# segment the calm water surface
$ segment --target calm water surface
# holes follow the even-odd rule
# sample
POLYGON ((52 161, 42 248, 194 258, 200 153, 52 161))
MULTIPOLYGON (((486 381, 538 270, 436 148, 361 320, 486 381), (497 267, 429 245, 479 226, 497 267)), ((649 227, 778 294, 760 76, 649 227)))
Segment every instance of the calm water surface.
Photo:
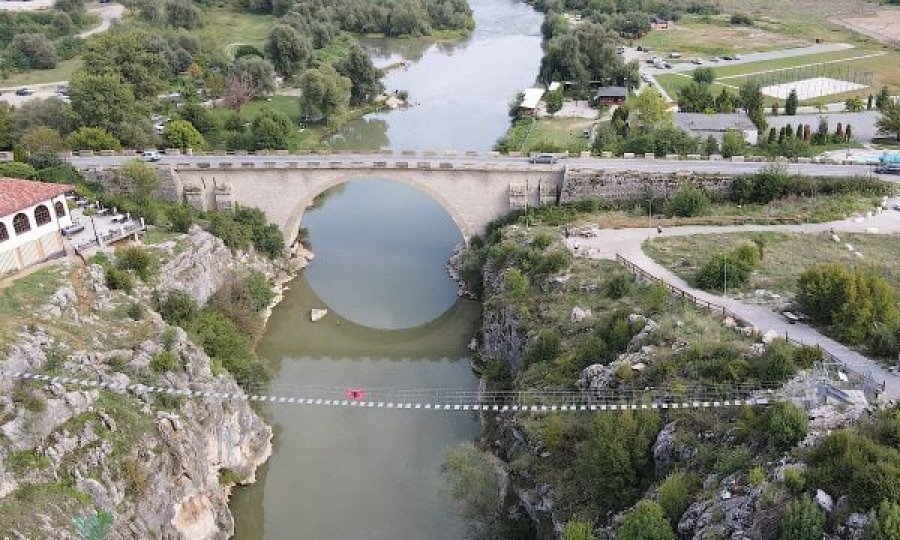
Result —
MULTIPOLYGON (((270 393, 300 396, 305 389, 360 387, 408 389, 445 388, 472 390, 477 386, 465 348, 474 333, 481 308, 473 301, 459 300, 444 265, 461 236, 446 212, 425 194, 385 177, 350 182, 328 193, 303 219, 315 257, 273 313, 257 352, 275 368, 270 393), (328 316, 316 323, 309 322, 309 309, 328 307, 328 316)), ((467 413, 309 408, 263 405, 261 411, 275 430, 273 457, 259 471, 257 484, 236 491, 232 504, 239 539, 456 540, 464 536, 465 524, 453 514, 440 492, 440 466, 447 448, 478 436, 477 418, 467 413)), ((417 105, 405 110, 370 115, 343 128, 332 141, 340 149, 488 149, 508 126, 507 105, 516 92, 532 84, 540 61, 540 15, 523 4, 508 0, 471 0, 477 27, 470 38, 458 44, 383 39, 364 42, 378 66, 408 60, 411 67, 393 72, 384 80, 388 89, 407 89, 417 105)))
POLYGON ((429 149, 488 150, 509 125, 508 104, 518 92, 533 85, 541 59, 540 34, 542 15, 525 4, 514 0, 470 0, 477 26, 468 40, 457 43, 433 43, 417 40, 380 39, 363 41, 377 65, 383 66, 406 60, 412 63, 408 68, 393 70, 383 80, 388 91, 402 89, 408 91, 413 106, 403 110, 375 113, 348 124, 333 137, 331 144, 334 148, 349 150, 398 149, 429 149))

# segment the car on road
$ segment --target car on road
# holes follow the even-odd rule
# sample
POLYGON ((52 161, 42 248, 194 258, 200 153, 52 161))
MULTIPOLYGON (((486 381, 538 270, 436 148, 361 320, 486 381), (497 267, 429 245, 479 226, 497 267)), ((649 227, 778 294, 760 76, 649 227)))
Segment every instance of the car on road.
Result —
POLYGON ((900 175, 900 163, 889 163, 885 164, 879 164, 875 169, 876 174, 887 174, 900 175))
POLYGON ((141 158, 145 161, 150 162, 156 162, 160 161, 161 157, 158 151, 154 150, 146 150, 141 154, 141 158))
POLYGON ((733 54, 733 60, 741 60, 742 58, 743 57, 739 54, 735 54, 734 56, 733 54))
POLYGON ((29 87, 21 87, 15 91, 15 95, 20 96, 30 96, 34 94, 34 90, 29 87))
POLYGON ((696 65, 701 65, 705 62, 700 58, 699 57, 691 60, 692 63, 696 65))
POLYGON ((529 159, 530 163, 535 164, 553 164, 557 163, 558 159, 557 157, 551 154, 539 154, 533 156, 529 159))
POLYGON ((70 87, 67 85, 62 85, 57 88, 57 94, 61 96, 69 96, 70 92, 70 87))
POLYGON ((681 53, 675 52, 670 52, 668 56, 673 59, 681 58, 681 53))
POLYGON ((641 75, 641 80, 646 83, 648 84, 652 83, 652 77, 646 73, 641 75))

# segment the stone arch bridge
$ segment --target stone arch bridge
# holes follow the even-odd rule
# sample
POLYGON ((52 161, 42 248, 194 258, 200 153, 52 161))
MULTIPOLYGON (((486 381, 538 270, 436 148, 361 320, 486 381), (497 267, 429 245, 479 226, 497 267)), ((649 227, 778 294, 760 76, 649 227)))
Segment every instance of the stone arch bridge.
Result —
POLYGON ((318 195, 335 186, 354 180, 391 180, 411 186, 424 192, 440 204, 452 218, 466 241, 483 232, 487 224, 511 211, 529 205, 556 204, 565 173, 560 167, 520 167, 516 169, 412 167, 405 163, 398 167, 393 164, 327 167, 199 168, 172 168, 164 171, 169 198, 183 199, 196 208, 205 210, 232 208, 237 205, 261 208, 271 222, 279 226, 289 242, 294 240, 304 213, 318 195))

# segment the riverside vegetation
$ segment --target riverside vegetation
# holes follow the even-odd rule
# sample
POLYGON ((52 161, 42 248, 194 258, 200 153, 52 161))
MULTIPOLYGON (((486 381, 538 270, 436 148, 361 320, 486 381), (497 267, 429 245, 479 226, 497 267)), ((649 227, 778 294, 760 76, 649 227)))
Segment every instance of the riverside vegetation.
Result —
MULTIPOLYGON (((484 415, 484 434, 476 445, 459 447, 448 454, 444 474, 461 512, 472 521, 472 537, 486 538, 647 539, 728 537, 741 530, 762 538, 864 538, 889 538, 900 509, 898 454, 895 438, 900 412, 895 408, 830 432, 836 424, 825 426, 789 402, 761 409, 600 412, 594 414, 484 415), (825 508, 812 500, 820 489, 837 503, 825 508)), ((596 217, 597 207, 586 203, 568 210, 552 207, 516 213, 492 225, 484 239, 475 239, 463 255, 459 273, 484 304, 484 320, 479 341, 479 370, 488 389, 521 391, 586 390, 647 393, 662 387, 677 395, 689 395, 694 384, 731 392, 743 384, 775 386, 804 379, 804 372, 822 359, 818 349, 792 346, 778 339, 766 345, 725 326, 720 318, 671 297, 663 286, 638 283, 617 263, 572 258, 562 243, 562 228, 582 220, 585 209, 596 217)))

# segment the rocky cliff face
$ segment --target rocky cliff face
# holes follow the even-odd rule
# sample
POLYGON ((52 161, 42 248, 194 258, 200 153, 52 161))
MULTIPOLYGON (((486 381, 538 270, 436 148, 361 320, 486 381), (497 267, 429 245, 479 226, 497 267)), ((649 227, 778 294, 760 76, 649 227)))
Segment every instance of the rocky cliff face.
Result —
MULTIPOLYGON (((228 538, 235 526, 227 504, 232 484, 253 482, 256 468, 270 456, 272 431, 245 401, 195 398, 149 392, 101 390, 70 383, 44 383, 0 377, 0 432, 5 440, 0 449, 0 533, 15 538, 77 538, 73 523, 82 518, 108 514, 113 518, 109 538, 228 538)), ((24 371, 122 384, 140 384, 230 394, 241 392, 231 376, 213 362, 180 328, 169 326, 149 306, 150 289, 141 286, 133 295, 107 289, 101 267, 82 268, 62 265, 46 278, 49 289, 35 319, 18 328, 0 366, 4 372, 24 371)), ((202 303, 234 272, 259 270, 275 281, 285 281, 294 265, 279 265, 244 254, 232 255, 219 240, 198 229, 180 241, 187 246, 162 266, 158 288, 181 288, 202 303)))

